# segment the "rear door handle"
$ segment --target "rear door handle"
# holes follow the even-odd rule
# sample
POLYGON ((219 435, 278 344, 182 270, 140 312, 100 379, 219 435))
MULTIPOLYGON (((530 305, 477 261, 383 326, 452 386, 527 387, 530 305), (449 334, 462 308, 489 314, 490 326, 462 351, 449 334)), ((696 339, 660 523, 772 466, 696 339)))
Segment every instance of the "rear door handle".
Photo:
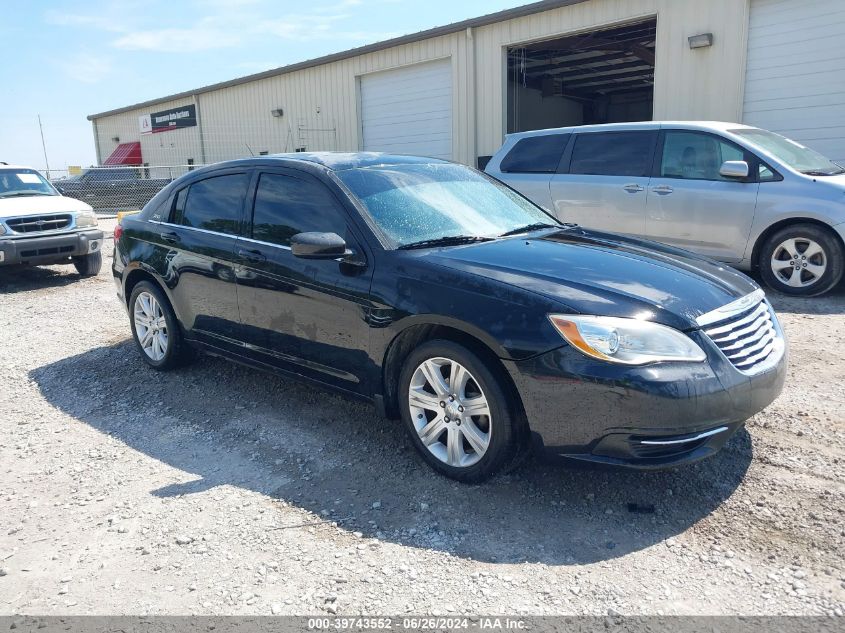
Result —
POLYGON ((180 237, 177 233, 173 232, 168 232, 163 234, 162 232, 161 237, 165 242, 173 244, 180 242, 180 237))
POLYGON ((666 185, 662 185, 658 186, 652 187, 652 191, 660 195, 667 195, 673 193, 674 189, 670 186, 666 185))
POLYGON ((240 257, 252 263, 258 263, 265 262, 267 258, 264 254, 257 250, 251 250, 239 249, 237 253, 239 257, 240 257))
POLYGON ((635 193, 643 191, 645 189, 641 185, 634 183, 623 186, 623 189, 630 193, 635 193))

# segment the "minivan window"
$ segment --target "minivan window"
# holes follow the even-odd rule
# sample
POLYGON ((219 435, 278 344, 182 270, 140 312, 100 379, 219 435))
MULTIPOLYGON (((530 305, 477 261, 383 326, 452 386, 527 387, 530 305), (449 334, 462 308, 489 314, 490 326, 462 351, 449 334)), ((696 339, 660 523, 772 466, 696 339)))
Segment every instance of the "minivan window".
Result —
POLYGON ((666 178, 675 178, 693 180, 732 181, 736 179, 726 178, 719 173, 722 163, 726 161, 741 161, 747 159, 744 150, 734 144, 710 134, 691 131, 670 130, 665 132, 659 176, 666 178))
POLYGON ((322 184, 280 174, 265 173, 260 176, 254 204, 252 237, 257 240, 285 246, 289 245, 291 236, 303 232, 331 232, 345 237, 346 229, 346 216, 331 193, 322 184))
POLYGON ((516 173, 552 173, 556 171, 562 155, 571 134, 550 134, 544 135, 527 137, 519 140, 502 160, 500 166, 501 172, 516 173))
POLYGON ((621 132, 583 133, 577 135, 573 149, 569 172, 573 174, 617 176, 645 176, 649 175, 656 138, 656 132, 646 131, 619 131, 621 132))
POLYGON ((242 207, 249 181, 249 175, 244 173, 210 177, 191 184, 189 188, 177 194, 174 206, 173 223, 190 227, 234 235, 238 234, 240 230, 242 207))
POLYGON ((830 176, 845 173, 845 169, 819 153, 797 142, 767 130, 753 128, 729 129, 731 133, 739 136, 773 156, 796 171, 815 176, 830 176))

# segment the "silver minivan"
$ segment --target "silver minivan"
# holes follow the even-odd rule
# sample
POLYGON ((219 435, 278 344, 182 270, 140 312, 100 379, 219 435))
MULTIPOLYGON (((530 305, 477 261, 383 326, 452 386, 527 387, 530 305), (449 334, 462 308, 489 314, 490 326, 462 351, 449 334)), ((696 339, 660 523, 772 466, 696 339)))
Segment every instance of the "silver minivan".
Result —
POLYGON ((733 123, 711 122, 648 122, 570 127, 511 134, 484 170, 522 193, 563 221, 654 240, 705 255, 745 270, 758 269, 768 285, 786 294, 809 296, 826 293, 842 279, 845 253, 845 169, 809 148, 770 131, 733 123))

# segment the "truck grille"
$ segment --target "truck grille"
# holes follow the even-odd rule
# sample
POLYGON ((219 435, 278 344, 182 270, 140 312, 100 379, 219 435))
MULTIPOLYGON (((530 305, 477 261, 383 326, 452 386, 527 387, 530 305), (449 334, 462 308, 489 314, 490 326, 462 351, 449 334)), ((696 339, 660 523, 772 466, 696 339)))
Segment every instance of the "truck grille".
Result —
POLYGON ((704 332, 719 348, 729 361, 738 369, 746 373, 753 373, 768 361, 780 356, 783 349, 783 339, 776 322, 776 318, 767 301, 762 297, 758 302, 743 310, 734 313, 705 327, 704 332))
POLYGON ((32 216, 7 219, 6 222, 7 226, 13 231, 17 233, 32 233, 57 230, 69 227, 72 221, 72 216, 69 214, 51 214, 53 215, 32 216))

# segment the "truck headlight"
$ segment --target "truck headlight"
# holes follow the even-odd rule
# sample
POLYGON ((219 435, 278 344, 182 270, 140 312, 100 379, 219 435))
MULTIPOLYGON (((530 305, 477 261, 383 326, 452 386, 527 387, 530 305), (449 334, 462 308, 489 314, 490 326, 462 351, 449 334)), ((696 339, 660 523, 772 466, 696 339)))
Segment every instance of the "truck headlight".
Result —
POLYGON ((80 228, 97 226, 98 221, 96 214, 92 211, 81 211, 77 213, 76 220, 76 226, 80 228))
POLYGON ((634 365, 668 361, 699 362, 704 361, 706 356, 702 349, 687 335, 670 327, 646 321, 624 318, 576 315, 552 314, 548 318, 564 339, 581 352, 590 357, 619 364, 634 365))

